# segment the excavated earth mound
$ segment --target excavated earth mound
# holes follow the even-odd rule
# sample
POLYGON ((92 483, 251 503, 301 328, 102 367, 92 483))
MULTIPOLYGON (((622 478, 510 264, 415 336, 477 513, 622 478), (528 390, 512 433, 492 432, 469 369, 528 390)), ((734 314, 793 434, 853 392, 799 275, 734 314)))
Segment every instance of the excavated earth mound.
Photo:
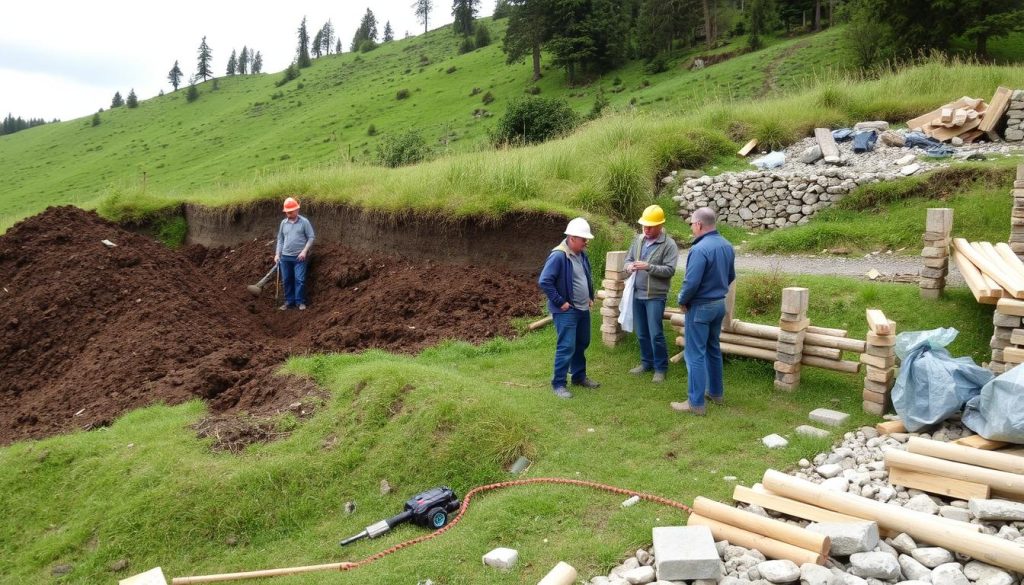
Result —
POLYGON ((107 425, 125 411, 159 402, 177 404, 198 397, 207 401, 215 415, 272 415, 319 391, 309 380, 274 374, 288 355, 381 348, 399 352, 415 352, 446 338, 478 342, 496 335, 513 335, 510 318, 538 314, 541 300, 531 275, 506 271, 496 266, 469 266, 427 261, 412 263, 382 251, 371 256, 334 243, 315 246, 311 261, 309 310, 278 312, 274 281, 256 298, 245 289, 272 266, 274 226, 269 226, 268 236, 233 248, 171 250, 148 238, 125 230, 93 213, 61 206, 19 223, 0 238, 0 362, 0 444, 107 425))

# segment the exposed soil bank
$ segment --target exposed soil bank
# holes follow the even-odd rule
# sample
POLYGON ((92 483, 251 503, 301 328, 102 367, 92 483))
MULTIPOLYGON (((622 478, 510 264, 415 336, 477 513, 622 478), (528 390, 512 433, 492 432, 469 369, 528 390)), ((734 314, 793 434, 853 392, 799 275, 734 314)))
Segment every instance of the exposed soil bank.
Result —
MULTIPOLYGON (((507 269, 498 261, 468 265, 405 259, 404 248, 381 245, 371 252, 356 250, 326 238, 314 248, 309 311, 276 311, 273 283, 256 299, 245 290, 272 266, 274 229, 280 215, 267 216, 261 230, 255 220, 245 220, 248 229, 261 233, 234 247, 209 249, 195 245, 178 252, 75 207, 58 207, 21 222, 0 238, 0 444, 105 425, 127 410, 159 402, 175 404, 197 397, 207 400, 215 413, 271 414, 318 391, 310 381, 273 374, 289 355, 379 348, 412 353, 448 337, 477 342, 498 335, 513 335, 510 318, 539 314, 542 302, 532 273, 507 269)), ((535 268, 543 261, 546 250, 530 259, 535 268)), ((556 241, 559 231, 545 234, 556 241)))

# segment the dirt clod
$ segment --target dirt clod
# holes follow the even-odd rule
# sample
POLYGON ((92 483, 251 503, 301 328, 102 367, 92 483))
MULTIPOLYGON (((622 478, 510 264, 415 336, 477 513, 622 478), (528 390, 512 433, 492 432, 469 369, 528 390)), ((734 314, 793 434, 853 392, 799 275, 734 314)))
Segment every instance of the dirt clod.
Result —
MULTIPOLYGON (((264 275, 272 263, 272 225, 266 237, 229 249, 189 248, 178 252, 75 207, 58 207, 18 223, 0 238, 0 284, 5 290, 0 331, 0 444, 108 425, 126 411, 159 402, 173 405, 198 397, 208 402, 215 416, 274 415, 302 403, 295 415, 309 414, 322 392, 309 380, 275 373, 288 356, 316 352, 339 352, 378 348, 399 352, 415 352, 449 337, 476 342, 498 335, 513 335, 510 318, 536 314, 542 304, 533 277, 492 266, 450 265, 434 261, 411 262, 383 253, 370 255, 331 242, 315 247, 312 259, 308 311, 275 311, 275 283, 265 286, 262 297, 254 297, 244 288, 264 275), (115 241, 116 247, 103 246, 102 240, 115 241)), ((276 430, 243 424, 242 433, 273 434, 276 430)))

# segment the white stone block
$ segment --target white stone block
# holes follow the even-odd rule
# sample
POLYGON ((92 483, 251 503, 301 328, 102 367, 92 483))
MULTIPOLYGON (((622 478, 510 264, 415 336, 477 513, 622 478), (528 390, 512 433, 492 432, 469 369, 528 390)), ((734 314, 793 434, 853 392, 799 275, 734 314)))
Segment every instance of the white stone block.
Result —
POLYGON ((1024 521, 1024 503, 1001 500, 971 499, 969 502, 969 509, 972 515, 980 520, 987 521, 999 520, 1002 521, 1024 521))
POLYGON ((705 526, 670 526, 666 527, 654 527, 652 531, 656 573, 659 580, 672 581, 703 579, 718 579, 721 575, 721 564, 710 529, 705 526))
POLYGON ((826 439, 831 437, 831 433, 829 431, 809 425, 800 425, 795 430, 797 434, 818 438, 824 438, 826 439))
POLYGON ((489 552, 482 557, 483 564, 489 566, 502 570, 509 570, 514 567, 518 560, 518 551, 514 549, 499 547, 489 552))
POLYGON ((770 449, 783 448, 788 446, 788 441, 780 435, 776 434, 771 435, 767 436, 762 439, 763 444, 770 449))
POLYGON ((809 415, 810 420, 833 427, 842 425, 848 420, 849 416, 848 414, 823 408, 813 410, 809 415))
POLYGON ((813 532, 824 535, 829 537, 831 541, 830 556, 849 556, 855 553, 872 551, 879 543, 878 525, 874 522, 861 522, 859 523, 812 523, 807 526, 807 530, 813 532))

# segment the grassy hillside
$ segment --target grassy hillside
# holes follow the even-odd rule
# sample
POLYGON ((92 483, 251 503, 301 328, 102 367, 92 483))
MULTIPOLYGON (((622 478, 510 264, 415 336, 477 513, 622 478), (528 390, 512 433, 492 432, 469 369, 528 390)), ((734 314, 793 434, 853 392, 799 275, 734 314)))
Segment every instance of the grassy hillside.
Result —
MULTIPOLYGON (((0 519, 0 582, 53 584, 52 568, 66 564, 73 567, 62 583, 108 583, 159 565, 169 577, 356 560, 425 532, 407 525, 381 538, 339 549, 337 541, 398 512, 407 496, 446 483, 462 494, 474 486, 510 478, 504 468, 520 454, 534 461, 525 477, 551 476, 591 480, 661 495, 689 504, 697 494, 726 501, 735 483, 752 485, 767 467, 783 469, 828 447, 830 441, 797 436, 793 431, 814 407, 830 407, 853 414, 850 423, 832 436, 877 420, 860 412, 862 377, 805 367, 798 392, 774 392, 771 362, 729 358, 726 367, 726 407, 711 406, 705 419, 679 415, 667 407, 684 393, 682 366, 671 366, 668 384, 654 385, 627 374, 639 355, 634 340, 612 350, 598 343, 589 350, 589 373, 605 385, 564 402, 552 397, 548 379, 555 332, 549 328, 512 341, 500 339, 476 347, 451 342, 413 357, 370 352, 359 355, 312 356, 291 361, 289 371, 314 377, 330 393, 313 417, 298 424, 291 414, 280 419, 278 442, 253 446, 240 455, 210 452, 190 427, 206 413, 199 402, 172 408, 157 406, 127 414, 108 428, 0 448, 0 486, 5 512, 0 519), (768 451, 759 440, 772 432, 789 436, 790 446, 768 451), (382 478, 395 488, 389 496, 379 493, 382 478), (118 560, 128 560, 128 569, 109 569, 118 560), (353 514, 344 511, 349 500, 357 503, 353 514)), ((280 578, 273 583, 414 583, 428 578, 440 585, 480 583, 534 583, 559 560, 569 561, 586 577, 605 573, 639 546, 650 545, 651 526, 683 523, 682 513, 648 503, 622 509, 623 496, 561 486, 533 486, 483 494, 453 531, 355 571, 280 578), (481 567, 479 557, 498 545, 520 550, 520 567, 506 574, 481 567)), ((742 278, 736 312, 746 320, 777 320, 780 287, 797 284, 811 288, 810 318, 818 325, 849 328, 852 337, 865 335, 864 307, 879 306, 906 331, 951 325, 947 316, 955 313, 962 332, 950 351, 979 359, 987 353, 992 308, 976 304, 965 288, 938 302, 921 301, 916 288, 827 278, 742 278)))

